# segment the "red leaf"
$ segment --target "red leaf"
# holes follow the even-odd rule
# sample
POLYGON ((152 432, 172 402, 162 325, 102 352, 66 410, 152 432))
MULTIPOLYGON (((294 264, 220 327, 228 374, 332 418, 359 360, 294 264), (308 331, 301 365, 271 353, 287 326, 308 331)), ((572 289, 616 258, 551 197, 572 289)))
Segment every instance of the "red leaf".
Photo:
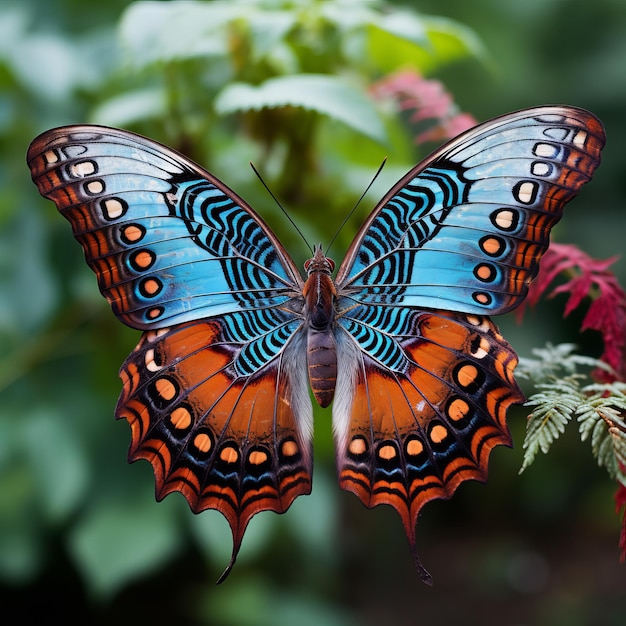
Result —
MULTIPOLYGON (((587 329, 598 330, 602 335, 605 350, 600 358, 614 369, 619 379, 626 380, 626 294, 613 273, 608 268, 615 262, 616 257, 603 260, 594 259, 575 246, 562 244, 552 244, 543 257, 539 274, 530 288, 526 302, 530 307, 534 305, 545 295, 552 297, 560 293, 568 293, 569 297, 564 308, 564 317, 580 306, 584 298, 591 297, 591 302, 582 322, 581 331, 587 329), (557 275, 567 273, 569 280, 555 287, 550 288, 557 275)), ((617 378, 602 371, 593 373, 603 380, 613 380, 617 378)), ((522 305, 518 311, 518 320, 523 316, 526 305, 522 305)))

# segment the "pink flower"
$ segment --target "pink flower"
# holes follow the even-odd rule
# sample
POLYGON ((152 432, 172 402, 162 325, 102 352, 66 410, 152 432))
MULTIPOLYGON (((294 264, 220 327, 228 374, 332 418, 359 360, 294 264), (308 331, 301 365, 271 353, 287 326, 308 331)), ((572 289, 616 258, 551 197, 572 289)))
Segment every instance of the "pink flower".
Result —
POLYGON ((466 113, 460 113, 452 117, 444 120, 439 124, 417 136, 417 143, 434 142, 440 142, 454 137, 476 125, 476 121, 474 117, 466 113))
POLYGON ((416 124, 430 121, 429 127, 416 135, 416 143, 435 142, 441 142, 455 137, 462 132, 476 125, 477 121, 469 113, 460 113, 451 95, 440 81, 423 78, 419 73, 407 70, 390 75, 374 84, 371 89, 374 96, 381 99, 388 98, 395 100, 400 111, 413 111, 409 121, 416 124))

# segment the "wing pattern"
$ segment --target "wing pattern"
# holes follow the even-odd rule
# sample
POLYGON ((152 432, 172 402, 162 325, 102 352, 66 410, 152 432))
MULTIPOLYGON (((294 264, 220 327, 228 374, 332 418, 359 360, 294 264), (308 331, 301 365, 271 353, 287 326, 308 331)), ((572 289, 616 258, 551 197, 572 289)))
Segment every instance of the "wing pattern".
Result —
POLYGON ((542 107, 504 116, 481 125, 455 139, 408 173, 386 196, 372 214, 353 243, 337 275, 337 290, 359 303, 448 309, 481 315, 504 313, 516 307, 525 297, 530 283, 537 273, 541 256, 548 246, 550 230, 562 216, 564 207, 591 177, 599 162, 605 136, 600 122, 588 112, 570 107, 542 107))
POLYGON ((512 445, 505 419, 507 410, 513 404, 523 402, 524 398, 512 375, 518 360, 515 353, 489 318, 442 311, 413 311, 407 317, 404 337, 394 337, 403 356, 404 368, 392 370, 360 348, 355 348, 353 338, 343 333, 338 380, 342 380, 346 390, 334 401, 333 414, 341 488, 356 494, 368 508, 387 503, 400 513, 417 566, 427 583, 431 577, 420 564, 415 545, 415 527, 420 510, 429 501, 438 498, 450 498, 461 483, 471 479, 486 481, 489 453, 496 444, 512 445))
POLYGON ((247 524, 253 515, 265 509, 283 513, 298 495, 310 493, 312 470, 312 412, 305 369, 301 366, 299 334, 280 355, 261 371, 245 376, 239 375, 235 365, 243 344, 229 335, 229 324, 219 318, 145 332, 137 347, 122 366, 123 391, 116 408, 116 418, 127 419, 131 429, 130 462, 145 458, 151 463, 155 472, 157 500, 180 490, 195 513, 211 508, 218 510, 227 518, 233 533, 233 556, 223 578, 234 564, 247 524))
POLYGON ((29 163, 41 194, 53 200, 72 225, 75 236, 84 249, 87 261, 97 276, 101 292, 109 301, 115 314, 129 326, 145 330, 246 309, 261 309, 286 303, 301 291, 302 280, 296 268, 267 228, 246 203, 219 181, 173 151, 126 132, 97 127, 71 127, 51 131, 36 140, 29 152, 29 163))

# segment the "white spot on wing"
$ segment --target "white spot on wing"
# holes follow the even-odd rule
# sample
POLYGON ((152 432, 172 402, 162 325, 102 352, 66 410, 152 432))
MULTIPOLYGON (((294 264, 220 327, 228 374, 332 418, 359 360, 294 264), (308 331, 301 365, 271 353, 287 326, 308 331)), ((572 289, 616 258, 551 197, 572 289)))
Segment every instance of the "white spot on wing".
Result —
POLYGON ((81 162, 78 162, 71 165, 71 172, 73 177, 80 178, 91 175, 95 172, 95 165, 90 161, 85 161, 81 162))
POLYGON ((558 153, 558 148, 550 144, 539 143, 534 146, 534 154, 537 156, 547 158, 555 158, 558 153))
POLYGON ((536 176, 545 176, 550 173, 552 169, 550 165, 546 163, 540 162, 535 162, 532 166, 532 174, 536 176))
POLYGON ((530 204, 534 199, 537 187, 536 183, 530 181, 526 181, 521 184, 517 190, 517 199, 522 203, 526 204, 530 204))
POLYGON ((575 134, 573 141, 573 144, 579 148, 584 148, 587 138, 587 134, 585 131, 581 130, 575 134))

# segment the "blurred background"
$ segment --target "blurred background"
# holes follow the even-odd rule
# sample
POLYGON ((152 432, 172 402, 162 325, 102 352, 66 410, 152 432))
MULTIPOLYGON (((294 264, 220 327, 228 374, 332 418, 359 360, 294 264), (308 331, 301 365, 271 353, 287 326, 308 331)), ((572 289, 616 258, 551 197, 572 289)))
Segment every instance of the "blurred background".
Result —
MULTIPOLYGON (((247 165, 252 160, 310 241, 327 243, 386 155, 389 163, 340 236, 332 255, 338 260, 378 197, 403 173, 436 145, 414 142, 422 128, 385 101, 372 97, 371 84, 401 70, 418 71, 450 94, 457 110, 482 120, 527 106, 554 103, 585 106, 603 119, 609 137, 602 165, 553 235, 600 258, 622 254, 626 229, 624 157, 621 146, 626 144, 626 4, 621 0, 529 0, 507 3, 496 0, 423 0, 418 2, 278 1, 173 3, 85 2, 78 0, 4 0, 0 12, 0 597, 5 614, 99 623, 258 625, 449 624, 461 619, 466 625, 623 625, 626 621, 626 566, 619 564, 615 487, 571 428, 550 452, 519 477, 526 411, 519 407, 508 416, 516 447, 493 452, 488 485, 464 484, 451 501, 429 504, 418 523, 418 550, 436 585, 427 589, 415 573, 398 516, 386 507, 370 511, 336 485, 329 409, 316 414, 314 490, 311 496, 298 499, 286 515, 262 514, 252 520, 235 569, 223 586, 214 585, 230 555, 230 530, 221 515, 212 511, 194 517, 178 493, 156 504, 151 467, 145 463, 127 466, 128 427, 112 418, 120 386, 117 370, 140 336, 118 323, 102 298, 65 221, 32 185, 24 156, 32 138, 53 126, 90 122, 119 126, 140 132, 183 151, 234 188, 263 215, 299 264, 308 256, 306 248, 247 165), (332 76, 331 90, 294 107, 293 76, 314 73, 332 76), (277 78, 272 93, 252 88, 277 78)), ((507 317, 497 322, 521 356, 550 340, 578 342, 583 353, 599 356, 599 338, 578 332, 580 316, 561 320, 563 301, 558 298, 527 314, 522 325, 507 317)), ((614 267, 624 285, 626 264, 621 258, 614 267)))

